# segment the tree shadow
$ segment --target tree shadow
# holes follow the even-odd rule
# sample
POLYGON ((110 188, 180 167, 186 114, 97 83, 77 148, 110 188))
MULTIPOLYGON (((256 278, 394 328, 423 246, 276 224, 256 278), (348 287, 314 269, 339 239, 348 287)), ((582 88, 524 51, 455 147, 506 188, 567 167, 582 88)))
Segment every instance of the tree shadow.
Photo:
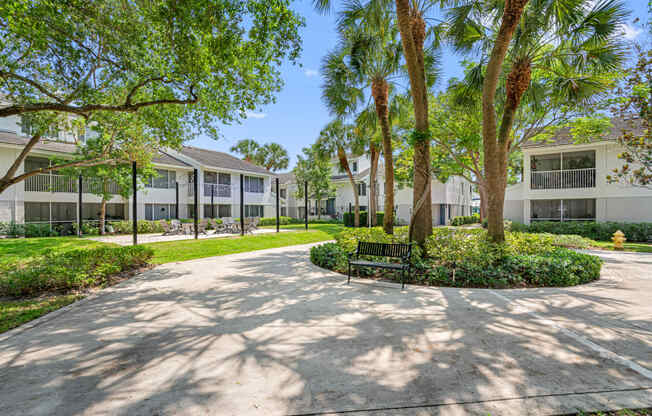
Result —
POLYGON ((528 413, 526 397, 545 397, 546 406, 563 411, 573 411, 560 394, 648 387, 651 382, 628 368, 597 355, 583 345, 533 318, 518 302, 538 301, 529 306, 542 316, 560 322, 581 323, 580 317, 592 316, 598 330, 590 335, 596 343, 609 342, 614 333, 626 334, 632 359, 640 359, 639 351, 649 351, 652 334, 638 319, 623 320, 621 312, 629 303, 600 295, 600 291, 572 293, 561 290, 501 291, 512 303, 482 289, 409 287, 404 292, 388 284, 346 283, 346 278, 308 263, 305 246, 191 261, 174 265, 160 266, 118 286, 56 318, 0 342, 0 380, 0 406, 0 414, 166 414, 189 413, 230 414, 298 414, 376 409, 380 412, 401 409, 437 409, 446 404, 500 400, 518 412, 528 413), (537 302, 548 295, 550 302, 537 302))

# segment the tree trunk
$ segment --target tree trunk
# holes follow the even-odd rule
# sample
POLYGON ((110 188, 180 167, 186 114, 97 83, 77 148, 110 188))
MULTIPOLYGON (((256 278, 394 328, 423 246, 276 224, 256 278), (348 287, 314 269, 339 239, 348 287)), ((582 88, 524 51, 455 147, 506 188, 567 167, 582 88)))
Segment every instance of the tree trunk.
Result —
POLYGON ((318 218, 319 221, 321 218, 321 199, 318 199, 317 202, 318 218))
POLYGON ((339 146, 338 151, 338 156, 341 167, 345 169, 350 182, 351 183, 354 196, 354 227, 360 227, 360 218, 359 199, 357 187, 355 183, 355 180, 351 171, 346 154, 345 150, 339 146))
POLYGON ((487 203, 487 196, 485 186, 481 185, 478 185, 478 191, 480 198, 480 221, 482 222, 487 216, 487 212, 488 208, 487 203))
POLYGON ((384 194, 385 192, 384 210, 383 229, 386 234, 393 234, 394 212, 394 178, 393 155, 391 137, 391 133, 388 115, 388 101, 389 87, 387 81, 382 79, 372 81, 372 93, 378 118, 380 122, 383 139, 383 151, 385 171, 384 194))
POLYGON ((105 227, 106 209, 106 205, 107 201, 103 198, 101 202, 101 207, 99 221, 99 234, 104 236, 105 232, 105 227))
POLYGON ((423 53, 423 46, 426 34, 425 27, 425 22, 419 11, 410 7, 410 0, 396 0, 397 19, 409 76, 415 116, 415 128, 413 194, 413 211, 410 223, 410 238, 423 245, 427 237, 432 234, 432 213, 430 159, 430 144, 428 118, 427 88, 425 77, 425 69, 423 53))
POLYGON ((376 183, 377 179, 378 163, 380 153, 378 149, 374 143, 370 143, 370 156, 371 160, 370 175, 370 185, 369 196, 370 200, 369 205, 369 215, 371 215, 371 226, 377 226, 377 190, 376 183))
MULTIPOLYGON (((508 0, 505 4, 501 25, 488 62, 483 86, 482 99, 482 112, 483 116, 482 125, 484 157, 484 172, 486 180, 486 185, 488 213, 488 234, 493 242, 499 243, 505 241, 503 216, 504 200, 506 181, 507 151, 509 147, 509 134, 511 130, 511 123, 503 117, 500 136, 498 136, 495 106, 495 96, 499 78, 505 57, 514 32, 519 22, 528 0, 508 0), (510 131, 505 131, 508 126, 510 131)), ((504 113, 508 113, 510 104, 510 88, 508 79, 507 92, 507 100, 504 113)), ((513 118, 513 113, 506 118, 513 118)))

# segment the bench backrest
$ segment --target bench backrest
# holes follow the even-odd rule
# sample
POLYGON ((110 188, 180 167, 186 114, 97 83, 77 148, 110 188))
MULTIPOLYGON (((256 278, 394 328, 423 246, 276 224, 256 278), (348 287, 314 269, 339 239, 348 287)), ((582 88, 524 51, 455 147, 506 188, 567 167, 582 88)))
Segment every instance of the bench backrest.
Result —
POLYGON ((410 244, 394 243, 396 244, 367 242, 360 241, 358 242, 357 253, 359 255, 364 255, 384 257, 394 257, 398 258, 409 257, 411 256, 411 250, 412 246, 410 244))

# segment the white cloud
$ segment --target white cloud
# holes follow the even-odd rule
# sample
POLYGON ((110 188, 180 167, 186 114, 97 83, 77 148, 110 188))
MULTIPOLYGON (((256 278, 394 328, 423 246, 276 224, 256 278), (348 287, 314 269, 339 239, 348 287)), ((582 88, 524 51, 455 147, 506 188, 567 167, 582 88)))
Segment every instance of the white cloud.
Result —
POLYGON ((633 40, 637 38, 642 32, 642 29, 636 27, 628 24, 622 24, 621 27, 622 33, 624 38, 628 40, 633 40))
POLYGON ((304 74, 308 77, 313 77, 318 75, 318 71, 313 69, 306 68, 304 71, 304 74))
POLYGON ((263 119, 263 118, 267 117, 267 114, 265 113, 259 113, 252 111, 247 110, 245 114, 246 114, 247 118, 263 119))

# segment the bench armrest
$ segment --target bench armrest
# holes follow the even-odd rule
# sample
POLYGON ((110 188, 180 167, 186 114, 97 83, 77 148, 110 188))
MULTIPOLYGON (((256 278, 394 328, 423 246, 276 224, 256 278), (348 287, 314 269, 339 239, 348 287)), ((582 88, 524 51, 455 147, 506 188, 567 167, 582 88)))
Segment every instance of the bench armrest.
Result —
POLYGON ((357 251, 352 251, 354 252, 348 252, 347 255, 349 262, 352 258, 356 257, 357 259, 357 251))

